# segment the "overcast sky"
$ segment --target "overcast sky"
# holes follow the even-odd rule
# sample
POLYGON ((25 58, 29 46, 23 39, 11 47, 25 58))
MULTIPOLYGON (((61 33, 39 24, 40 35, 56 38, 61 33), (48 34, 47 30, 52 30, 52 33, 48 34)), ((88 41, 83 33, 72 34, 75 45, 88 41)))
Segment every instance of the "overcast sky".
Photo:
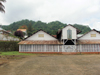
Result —
POLYGON ((19 21, 23 19, 27 19, 35 21, 41 20, 40 21, 48 23, 49 22, 58 20, 59 21, 63 23, 69 24, 73 24, 75 23, 79 24, 88 25, 93 29, 95 29, 100 30, 100 0, 8 0, 4 3, 3 4, 5 5, 5 9, 6 13, 1 13, 0 11, 0 24, 4 25, 8 25, 14 22, 19 21))

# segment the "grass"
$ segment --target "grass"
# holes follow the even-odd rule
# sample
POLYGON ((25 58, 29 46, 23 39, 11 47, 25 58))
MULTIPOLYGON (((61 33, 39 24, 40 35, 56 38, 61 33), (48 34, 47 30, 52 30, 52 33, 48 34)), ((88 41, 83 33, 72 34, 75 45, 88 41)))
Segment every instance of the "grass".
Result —
POLYGON ((22 53, 17 52, 19 51, 10 51, 6 52, 0 52, 0 55, 34 55, 34 54, 22 53))

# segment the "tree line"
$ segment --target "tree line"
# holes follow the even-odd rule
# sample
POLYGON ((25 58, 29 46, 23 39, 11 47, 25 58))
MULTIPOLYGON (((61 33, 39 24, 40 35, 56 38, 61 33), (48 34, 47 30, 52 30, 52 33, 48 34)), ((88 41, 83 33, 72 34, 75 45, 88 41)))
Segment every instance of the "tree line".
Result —
MULTIPOLYGON (((64 28, 67 24, 65 24, 59 21, 54 21, 47 23, 39 21, 34 21, 26 19, 24 20, 23 20, 11 23, 10 25, 3 25, 2 28, 4 28, 6 30, 12 30, 10 31, 14 32, 22 26, 27 26, 28 29, 26 30, 30 31, 31 29, 31 33, 29 32, 31 34, 41 29, 47 32, 48 33, 50 33, 52 35, 56 35, 56 34, 59 28, 60 29, 64 28)), ((86 26, 78 24, 73 24, 73 26, 82 31, 81 34, 83 34, 91 30, 92 29, 88 26, 86 26)))

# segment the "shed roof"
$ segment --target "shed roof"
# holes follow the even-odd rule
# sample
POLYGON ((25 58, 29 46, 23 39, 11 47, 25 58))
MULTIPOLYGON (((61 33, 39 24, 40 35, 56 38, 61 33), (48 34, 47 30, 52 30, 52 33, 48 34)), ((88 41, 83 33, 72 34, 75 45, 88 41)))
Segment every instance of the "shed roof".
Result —
POLYGON ((100 40, 77 40, 77 44, 100 44, 100 40))
POLYGON ((17 44, 62 44, 62 43, 56 40, 57 41, 52 40, 48 41, 40 40, 36 40, 38 41, 22 41, 17 44))
POLYGON ((17 29, 17 31, 22 31, 23 32, 27 30, 25 29, 17 29))
POLYGON ((56 38, 57 38, 57 35, 51 35, 56 38))

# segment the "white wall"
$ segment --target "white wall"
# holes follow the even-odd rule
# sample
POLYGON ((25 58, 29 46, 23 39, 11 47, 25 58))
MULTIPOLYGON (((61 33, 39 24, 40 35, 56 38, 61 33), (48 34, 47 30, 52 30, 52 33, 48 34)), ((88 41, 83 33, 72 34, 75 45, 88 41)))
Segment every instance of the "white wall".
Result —
POLYGON ((90 31, 89 33, 78 39, 79 40, 96 40, 100 39, 100 34, 95 31, 90 31), (91 34, 96 34, 96 37, 91 37, 91 34))
POLYGON ((20 41, 20 39, 18 38, 13 37, 1 34, 0 35, 0 40, 9 41, 20 41))
POLYGON ((68 29, 72 30, 72 39, 77 39, 76 33, 77 35, 77 33, 75 28, 71 26, 66 26, 66 27, 62 29, 62 39, 67 39, 67 31, 68 29))
POLYGON ((40 31, 30 37, 25 40, 57 40, 57 39, 51 36, 43 31, 40 31), (44 37, 38 37, 38 34, 44 34, 44 37))
POLYGON ((62 52, 62 45, 19 45, 19 52, 62 52))

